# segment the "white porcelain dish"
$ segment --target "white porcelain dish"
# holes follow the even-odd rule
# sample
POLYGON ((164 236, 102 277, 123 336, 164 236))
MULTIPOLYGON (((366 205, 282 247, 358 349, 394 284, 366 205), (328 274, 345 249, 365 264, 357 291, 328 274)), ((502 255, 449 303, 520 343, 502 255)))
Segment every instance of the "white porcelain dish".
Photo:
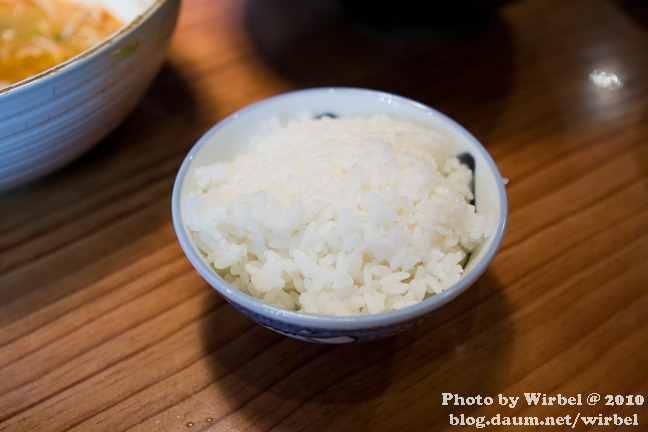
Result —
POLYGON ((492 260, 503 238, 507 219, 507 198, 503 180, 493 160, 484 147, 464 128, 443 114, 418 102, 390 94, 371 90, 347 88, 318 88, 287 93, 264 100, 245 108, 225 119, 208 131, 191 149, 181 166, 175 182, 172 197, 173 222, 180 244, 191 263, 208 283, 213 287, 229 302, 255 322, 281 333, 299 339, 319 342, 338 343, 368 340, 387 337, 411 327, 463 292, 479 278, 492 260), (247 143, 263 121, 273 116, 283 120, 309 112, 315 115, 330 113, 340 116, 353 115, 370 115, 384 113, 418 122, 446 134, 454 143, 458 155, 466 152, 473 156, 475 164, 475 204, 479 212, 494 211, 498 220, 495 234, 472 253, 463 277, 448 289, 419 303, 399 310, 371 315, 346 317, 320 316, 280 309, 243 293, 222 280, 212 269, 194 243, 183 222, 183 196, 187 194, 191 187, 193 173, 196 168, 217 162, 231 160, 238 154, 245 151, 247 143))
POLYGON ((116 127, 135 106, 161 67, 169 40, 174 30, 179 12, 180 0, 101 0, 102 4, 117 17, 126 23, 122 28, 102 42, 74 57, 48 70, 17 83, 0 89, 0 193, 15 188, 57 170, 87 151, 116 127))

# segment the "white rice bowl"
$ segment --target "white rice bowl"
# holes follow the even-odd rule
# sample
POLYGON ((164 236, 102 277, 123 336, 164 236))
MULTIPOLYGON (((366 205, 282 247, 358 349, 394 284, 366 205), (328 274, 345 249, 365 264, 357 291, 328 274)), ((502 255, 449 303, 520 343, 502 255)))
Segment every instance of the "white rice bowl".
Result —
POLYGON ((447 289, 462 277, 466 260, 470 253, 491 237, 498 227, 498 215, 491 211, 477 213, 472 202, 472 171, 459 161, 453 141, 440 131, 388 115, 325 117, 317 119, 307 114, 296 120, 281 121, 276 118, 266 122, 249 144, 247 151, 226 162, 221 161, 197 167, 183 197, 183 220, 193 242, 220 277, 238 290, 279 308, 312 314, 335 316, 366 315, 396 310, 418 303, 447 289))

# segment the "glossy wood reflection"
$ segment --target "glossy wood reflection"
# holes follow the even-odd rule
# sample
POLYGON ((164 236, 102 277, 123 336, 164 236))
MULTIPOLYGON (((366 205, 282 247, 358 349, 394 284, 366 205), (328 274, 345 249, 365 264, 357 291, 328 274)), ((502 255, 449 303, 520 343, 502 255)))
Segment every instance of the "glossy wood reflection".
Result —
MULTIPOLYGON (((648 405, 528 405, 523 394, 533 392, 555 395, 648 395, 648 36, 648 7, 640 0, 532 0, 471 2, 481 12, 459 21, 449 9, 446 22, 425 21, 403 14, 357 9, 346 2, 285 0, 245 1, 185 0, 166 65, 138 107, 114 133, 81 159, 50 177, 0 197, 0 431, 136 430, 141 431, 395 431, 479 430, 475 426, 451 427, 451 416, 491 417, 636 416, 639 422, 623 430, 644 431, 648 425, 648 405), (170 194, 176 171, 189 148, 211 125, 238 109, 266 97, 293 89, 328 85, 368 87, 397 93, 433 106, 459 121, 485 144, 509 183, 510 218, 505 240, 492 265, 475 286, 417 328, 391 339, 359 345, 332 346, 307 344, 280 336, 251 323, 220 298, 195 272, 177 244, 170 217, 170 194), (494 405, 443 406, 442 393, 495 398, 494 405), (499 394, 521 398, 514 407, 498 405, 499 394)), ((614 430, 607 426, 580 424, 575 430, 614 430)), ((512 425, 511 431, 547 429, 512 425)))

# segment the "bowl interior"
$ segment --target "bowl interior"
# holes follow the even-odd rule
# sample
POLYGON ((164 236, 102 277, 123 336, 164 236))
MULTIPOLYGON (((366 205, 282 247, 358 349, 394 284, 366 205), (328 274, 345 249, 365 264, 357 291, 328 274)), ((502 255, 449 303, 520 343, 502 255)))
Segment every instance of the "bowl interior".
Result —
MULTIPOLYGON (((230 300, 245 302, 248 307, 258 307, 274 314, 299 314, 295 312, 279 312, 273 307, 235 290, 218 278, 203 259, 182 222, 182 196, 191 192, 195 168, 218 162, 230 161, 237 155, 246 151, 248 142, 259 130, 261 124, 269 118, 276 117, 280 120, 285 120, 309 113, 313 114, 332 113, 338 116, 388 114, 427 126, 449 137, 456 149, 457 154, 469 152, 475 160, 475 204, 479 212, 494 211, 499 221, 497 231, 472 254, 461 282, 442 293, 425 300, 425 306, 414 305, 409 307, 435 308, 457 295, 482 273, 494 255, 501 241, 506 220, 507 207, 506 196, 502 179, 493 160, 481 144, 468 132, 456 122, 439 112, 419 103, 398 96, 370 90, 346 88, 323 88, 291 92, 259 102, 241 110, 222 121, 207 132, 193 147, 180 168, 173 194, 174 223, 181 245, 196 268, 210 283, 230 300)), ((392 314, 387 312, 379 315, 392 314)))
POLYGON ((130 22, 143 13, 154 4, 161 0, 73 0, 79 3, 92 4, 99 3, 114 16, 126 24, 130 22))

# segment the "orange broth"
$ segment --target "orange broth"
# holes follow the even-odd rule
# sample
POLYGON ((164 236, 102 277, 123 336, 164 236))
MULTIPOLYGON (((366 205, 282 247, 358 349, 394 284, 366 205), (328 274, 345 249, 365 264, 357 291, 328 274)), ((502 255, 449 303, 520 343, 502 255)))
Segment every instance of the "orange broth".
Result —
POLYGON ((101 41, 124 25, 98 4, 85 4, 64 0, 0 0, 0 88, 22 80, 46 70, 82 52, 101 41))

